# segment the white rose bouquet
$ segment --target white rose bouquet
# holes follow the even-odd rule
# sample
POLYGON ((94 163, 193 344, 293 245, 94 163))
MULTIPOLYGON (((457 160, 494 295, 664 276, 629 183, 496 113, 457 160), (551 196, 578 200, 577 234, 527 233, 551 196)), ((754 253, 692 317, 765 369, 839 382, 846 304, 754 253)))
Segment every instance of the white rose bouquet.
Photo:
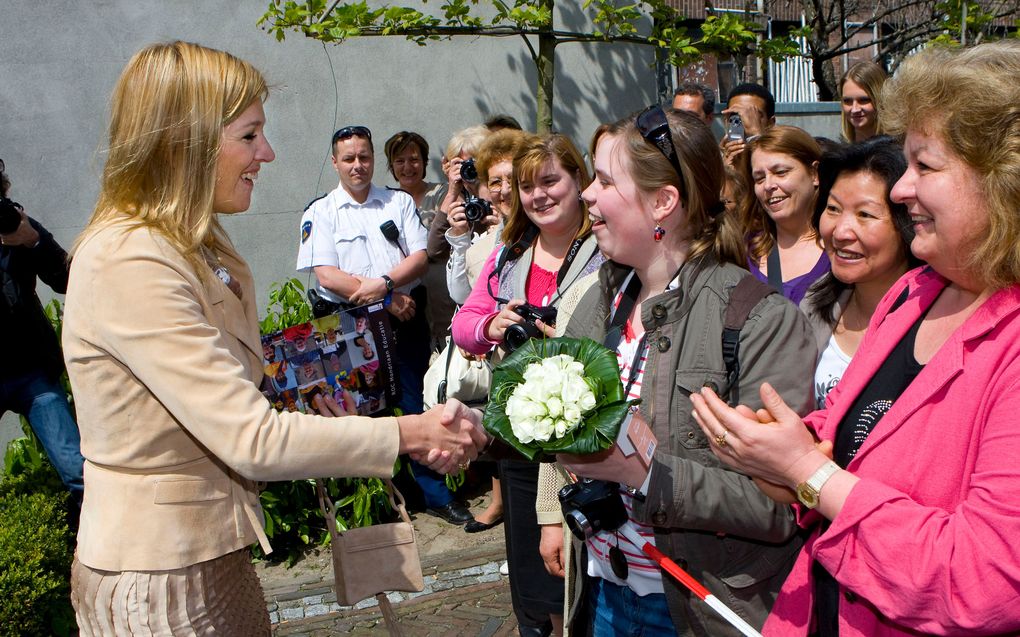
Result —
POLYGON ((609 448, 616 439, 620 425, 634 401, 625 400, 616 354, 591 339, 562 338, 532 339, 509 356, 494 370, 489 401, 482 422, 488 432, 501 438, 531 460, 541 453, 591 454, 609 448))

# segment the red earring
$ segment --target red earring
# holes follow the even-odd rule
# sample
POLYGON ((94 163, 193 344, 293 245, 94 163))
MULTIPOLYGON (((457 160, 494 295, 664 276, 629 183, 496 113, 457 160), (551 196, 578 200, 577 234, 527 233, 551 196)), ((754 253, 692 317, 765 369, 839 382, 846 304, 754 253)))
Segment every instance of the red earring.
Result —
POLYGON ((666 230, 660 226, 657 225, 654 229, 654 233, 653 237, 656 242, 660 242, 666 234, 666 230))

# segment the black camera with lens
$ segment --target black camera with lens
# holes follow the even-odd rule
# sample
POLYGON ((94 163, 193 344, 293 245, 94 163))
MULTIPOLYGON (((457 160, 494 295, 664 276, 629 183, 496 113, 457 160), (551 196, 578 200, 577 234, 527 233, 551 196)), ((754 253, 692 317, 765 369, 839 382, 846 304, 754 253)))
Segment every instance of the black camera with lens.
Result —
POLYGON ((472 158, 461 161, 460 170, 461 179, 466 182, 473 183, 478 182, 478 174, 474 159, 472 158))
POLYGON ((21 222, 21 206, 9 198, 3 197, 0 200, 0 234, 9 234, 15 232, 18 228, 21 222))
POLYGON ((544 336, 536 324, 537 319, 548 325, 554 327, 557 315, 557 309, 553 306, 539 306, 523 303, 512 310, 525 319, 524 323, 512 325, 505 330, 503 346, 507 352, 512 352, 523 345, 531 338, 544 336))
POLYGON ((473 225, 481 220, 485 217, 492 214, 492 206, 490 202, 484 199, 469 195, 465 198, 464 203, 465 218, 468 223, 473 225))
POLYGON ((307 297, 312 309, 313 318, 320 318, 334 314, 344 309, 343 305, 329 300, 320 295, 316 289, 312 288, 307 291, 307 297))
POLYGON ((621 527, 629 518, 619 492, 619 483, 586 478, 582 478, 577 482, 566 485, 558 493, 564 518, 570 531, 580 540, 585 540, 602 531, 613 531, 621 527))

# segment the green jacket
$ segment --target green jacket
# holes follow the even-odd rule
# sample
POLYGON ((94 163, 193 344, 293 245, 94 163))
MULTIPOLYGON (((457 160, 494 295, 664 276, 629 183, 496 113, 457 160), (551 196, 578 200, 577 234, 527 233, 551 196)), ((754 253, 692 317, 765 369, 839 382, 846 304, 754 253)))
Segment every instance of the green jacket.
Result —
MULTIPOLYGON (((723 321, 731 289, 749 272, 739 267, 704 258, 682 269, 679 287, 648 299, 642 306, 642 322, 649 335, 649 350, 643 378, 641 412, 658 439, 645 502, 635 502, 635 519, 655 527, 656 546, 754 626, 760 628, 802 543, 791 508, 768 499, 747 476, 724 466, 711 451, 709 443, 692 416, 690 393, 709 385, 725 398, 729 391, 721 344, 723 321)), ((758 388, 765 381, 771 383, 791 407, 803 414, 811 409, 816 346, 805 315, 779 294, 771 294, 755 305, 739 335, 740 374, 738 380, 740 402, 756 409, 761 406, 758 388)), ((599 282, 581 298, 565 330, 565 336, 603 339, 611 301, 626 270, 611 262, 603 265, 599 282)), ((740 634, 671 577, 662 575, 669 608, 679 635, 724 635, 740 634)))

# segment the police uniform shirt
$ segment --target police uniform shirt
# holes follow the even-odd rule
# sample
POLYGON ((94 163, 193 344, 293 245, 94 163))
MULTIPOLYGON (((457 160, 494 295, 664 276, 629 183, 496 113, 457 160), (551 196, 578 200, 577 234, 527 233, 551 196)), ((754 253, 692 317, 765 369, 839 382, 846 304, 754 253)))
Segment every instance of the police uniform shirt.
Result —
MULTIPOLYGON (((358 203, 340 186, 326 196, 312 202, 303 214, 300 227, 301 239, 297 261, 297 270, 310 273, 317 266, 333 266, 351 275, 367 277, 378 277, 389 272, 405 258, 400 248, 383 235, 379 226, 390 219, 400 231, 399 244, 407 255, 427 249, 427 231, 421 224, 412 198, 406 192, 382 188, 372 185, 365 203, 358 203)), ((335 302, 347 301, 319 285, 319 291, 327 298, 335 302)), ((395 289, 407 293, 418 285, 420 281, 416 280, 395 289)))

